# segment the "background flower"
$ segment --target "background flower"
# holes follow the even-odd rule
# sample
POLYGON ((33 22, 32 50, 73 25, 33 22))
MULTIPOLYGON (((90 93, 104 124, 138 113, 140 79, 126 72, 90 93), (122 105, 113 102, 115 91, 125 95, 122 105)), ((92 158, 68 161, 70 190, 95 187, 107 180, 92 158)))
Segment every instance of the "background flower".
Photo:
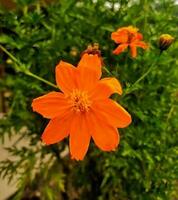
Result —
POLYGON ((118 45, 118 47, 112 52, 117 55, 121 53, 127 49, 129 46, 131 51, 131 55, 134 59, 137 55, 137 47, 144 48, 142 49, 147 49, 148 47, 148 46, 143 40, 142 42, 143 37, 141 33, 137 32, 140 30, 138 28, 131 26, 127 26, 129 27, 125 27, 119 28, 115 33, 114 31, 111 35, 111 39, 115 41, 118 45))

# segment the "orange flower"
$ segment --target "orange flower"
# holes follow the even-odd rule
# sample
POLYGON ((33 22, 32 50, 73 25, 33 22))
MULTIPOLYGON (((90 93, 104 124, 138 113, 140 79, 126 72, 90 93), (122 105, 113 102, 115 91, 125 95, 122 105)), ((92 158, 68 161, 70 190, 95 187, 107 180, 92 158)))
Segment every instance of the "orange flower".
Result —
POLYGON ((119 44, 119 46, 112 52, 116 55, 120 54, 121 53, 126 49, 129 47, 130 47, 131 51, 131 55, 134 59, 137 55, 137 47, 140 47, 147 50, 148 46, 145 42, 142 41, 143 37, 141 33, 137 32, 140 30, 136 28, 131 26, 127 26, 129 27, 125 27, 119 28, 115 33, 114 31, 111 35, 111 39, 115 41, 115 43, 119 44))
POLYGON ((51 119, 42 135, 42 139, 47 145, 56 143, 62 140, 69 135, 69 142, 71 157, 77 160, 82 160, 87 152, 91 137, 97 146, 104 151, 109 151, 113 150, 118 146, 119 140, 119 136, 117 128, 123 128, 127 126, 131 123, 131 117, 127 111, 118 104, 109 98, 111 94, 115 93, 122 94, 122 89, 120 84, 116 78, 104 78, 100 80, 101 74, 101 63, 99 57, 96 55, 91 55, 85 54, 80 61, 77 68, 65 62, 61 61, 56 67, 56 80, 57 84, 62 91, 63 92, 51 92, 43 96, 34 99, 32 104, 33 110, 39 113, 45 117, 51 119))

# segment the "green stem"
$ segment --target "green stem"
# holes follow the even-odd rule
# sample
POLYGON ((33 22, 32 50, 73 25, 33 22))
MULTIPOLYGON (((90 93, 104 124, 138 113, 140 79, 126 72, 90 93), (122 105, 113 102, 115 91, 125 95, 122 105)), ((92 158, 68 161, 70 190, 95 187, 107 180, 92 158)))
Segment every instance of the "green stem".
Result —
MULTIPOLYGON (((144 9, 144 26, 143 24, 144 33, 146 31, 147 23, 147 14, 149 10, 148 5, 148 4, 147 0, 144 0, 143 11, 144 9)), ((142 4, 142 3, 141 2, 141 4, 142 4)))
POLYGON ((23 11, 24 16, 26 16, 28 12, 28 6, 24 6, 23 11))
POLYGON ((1 45, 0 46, 0 47, 2 50, 3 51, 15 62, 19 64, 22 64, 16 59, 18 58, 16 58, 8 51, 1 45))
POLYGON ((168 123, 170 118, 171 118, 172 115, 174 111, 175 105, 172 105, 167 116, 167 118, 166 122, 168 123))
MULTIPOLYGON (((38 76, 34 74, 28 70, 27 69, 25 70, 21 70, 21 72, 25 73, 25 74, 34 78, 51 86, 57 89, 59 89, 57 86, 49 81, 46 80, 41 77, 38 76)), ((0 47, 10 58, 20 66, 21 65, 22 65, 20 61, 15 58, 8 50, 7 52, 7 48, 6 50, 1 44, 0 47)), ((19 68, 20 70, 20 67, 19 68)))
POLYGON ((135 82, 132 86, 133 87, 136 85, 142 80, 150 73, 153 68, 155 63, 153 64, 152 64, 148 70, 135 82))
POLYGON ((138 85, 138 83, 139 83, 151 72, 155 65, 158 61, 162 53, 161 51, 158 57, 157 55, 157 59, 156 57, 155 62, 153 62, 147 71, 136 81, 135 80, 135 84, 134 82, 133 84, 130 88, 126 89, 125 94, 122 96, 126 96, 125 95, 130 93, 134 90, 136 85, 138 85))
POLYGON ((36 6, 36 10, 39 15, 41 11, 41 7, 40 2, 37 2, 36 6))
POLYGON ((25 74, 34 78, 49 85, 57 89, 60 89, 57 87, 58 86, 54 84, 49 81, 46 80, 41 77, 38 76, 29 71, 27 71, 23 73, 25 73, 25 74))
POLYGON ((103 65, 103 68, 109 75, 113 76, 113 74, 106 68, 108 67, 104 67, 103 65))

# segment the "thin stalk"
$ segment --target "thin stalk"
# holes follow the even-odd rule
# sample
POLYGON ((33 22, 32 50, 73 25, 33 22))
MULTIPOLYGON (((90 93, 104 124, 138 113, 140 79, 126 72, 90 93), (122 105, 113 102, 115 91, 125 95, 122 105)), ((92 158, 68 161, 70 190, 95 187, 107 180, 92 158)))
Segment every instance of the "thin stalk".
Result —
POLYGON ((108 67, 104 67, 103 65, 103 68, 109 75, 113 76, 113 74, 106 68, 108 67))
POLYGON ((36 75, 29 71, 26 71, 25 74, 34 78, 49 85, 57 89, 59 89, 58 86, 52 83, 51 82, 44 79, 43 78, 36 75))
POLYGON ((37 2, 36 6, 36 10, 39 15, 41 11, 41 7, 40 2, 37 2))
POLYGON ((133 83, 131 87, 127 89, 126 90, 125 94, 122 96, 126 96, 125 95, 130 93, 134 90, 136 85, 139 83, 151 72, 155 65, 158 61, 162 53, 161 50, 159 55, 155 60, 155 62, 153 62, 146 72, 137 80, 136 79, 135 83, 133 83))
POLYGON ((16 59, 18 58, 16 58, 6 49, 1 45, 0 46, 1 50, 5 52, 13 61, 19 64, 22 64, 16 59))
POLYGON ((150 73, 153 68, 155 64, 156 63, 152 64, 148 70, 136 81, 135 82, 132 86, 133 87, 136 85, 142 80, 150 73))
POLYGON ((26 16, 28 12, 28 6, 24 6, 23 11, 24 16, 26 16))
MULTIPOLYGON (((34 78, 51 86, 57 89, 60 89, 57 87, 58 86, 54 84, 49 81, 46 80, 41 77, 38 76, 34 74, 28 70, 27 69, 25 70, 21 70, 21 72, 25 73, 25 74, 34 78)), ((19 69, 20 69, 20 65, 22 65, 20 61, 15 57, 6 49, 1 45, 0 46, 0 47, 11 59, 19 65, 19 69)))
MULTIPOLYGON (((144 0, 143 11, 144 9, 144 25, 143 23, 144 32, 146 32, 147 22, 147 15, 149 8, 148 9, 148 4, 147 0, 144 0)), ((141 4, 142 4, 142 3, 141 2, 141 4)))

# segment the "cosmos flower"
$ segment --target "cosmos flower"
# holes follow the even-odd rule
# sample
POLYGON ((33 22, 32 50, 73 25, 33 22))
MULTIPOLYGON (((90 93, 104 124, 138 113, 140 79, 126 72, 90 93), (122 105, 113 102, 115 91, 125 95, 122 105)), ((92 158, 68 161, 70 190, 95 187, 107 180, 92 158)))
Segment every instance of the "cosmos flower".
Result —
POLYGON ((115 33, 114 31, 111 35, 111 39, 115 41, 118 45, 118 46, 113 52, 113 54, 117 55, 121 53, 127 49, 129 46, 131 51, 131 55, 134 59, 137 55, 137 47, 144 48, 142 49, 147 49, 148 47, 148 46, 143 40, 142 42, 143 37, 141 33, 137 32, 140 31, 136 28, 132 26, 127 26, 129 27, 125 27, 119 28, 115 33))
POLYGON ((84 54, 77 67, 62 61, 56 66, 56 81, 58 86, 62 92, 56 92, 54 91, 33 100, 32 105, 33 110, 39 113, 44 117, 50 119, 49 123, 42 134, 42 141, 48 145, 59 142, 69 136, 70 153, 72 158, 78 160, 82 160, 87 152, 91 138, 92 138, 95 144, 103 151, 110 151, 115 150, 119 143, 119 136, 117 128, 123 128, 127 126, 131 123, 131 116, 126 110, 110 98, 111 94, 115 93, 122 94, 122 89, 118 80, 114 78, 104 78, 100 80, 102 74, 101 69, 101 62, 98 55, 92 55, 84 54))

